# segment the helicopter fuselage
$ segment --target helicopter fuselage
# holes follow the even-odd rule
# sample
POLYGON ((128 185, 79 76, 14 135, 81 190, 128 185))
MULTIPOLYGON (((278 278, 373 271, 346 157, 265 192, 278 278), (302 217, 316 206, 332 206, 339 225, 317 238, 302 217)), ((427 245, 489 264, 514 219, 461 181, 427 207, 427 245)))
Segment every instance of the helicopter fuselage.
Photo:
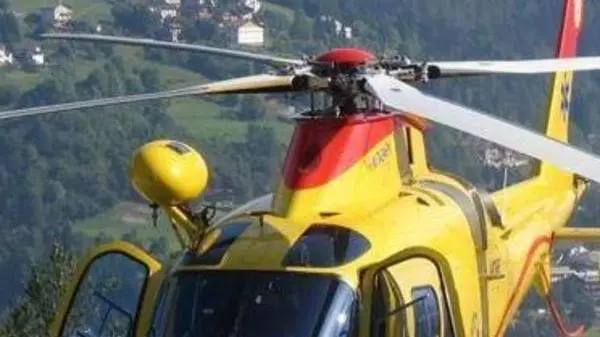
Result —
MULTIPOLYGON (((412 336, 423 329, 436 329, 440 336, 460 336, 467 335, 500 336, 532 283, 549 276, 549 265, 539 263, 548 258, 552 242, 552 231, 567 221, 585 185, 574 184, 572 190, 553 190, 547 181, 538 176, 491 195, 454 176, 431 170, 426 161, 422 131, 410 127, 399 118, 372 111, 365 114, 357 113, 345 118, 310 120, 299 123, 294 133, 276 193, 252 201, 220 219, 206 234, 197 251, 189 251, 173 273, 188 271, 233 274, 240 278, 247 273, 274 273, 273 280, 284 277, 286 286, 295 284, 293 275, 316 274, 340 280, 354 293, 357 310, 351 325, 344 326, 361 336, 372 336, 376 329, 383 329, 394 335, 403 329, 412 336), (403 305, 419 299, 424 294, 423 299, 403 309, 403 305)), ((348 315, 350 311, 335 311, 336 315, 348 315)), ((301 288, 303 278, 299 276, 297 287, 301 288)), ((323 321, 323 327, 335 323, 323 321)), ((307 310, 301 306, 295 310, 307 310)))
MULTIPOLYGON (((153 95, 152 99, 194 94, 266 92, 270 91, 325 92, 332 95, 333 106, 325 111, 300 115, 274 193, 255 199, 211 223, 204 210, 196 214, 188 204, 201 195, 208 183, 208 171, 202 156, 186 144, 169 140, 152 141, 139 149, 132 160, 131 174, 134 187, 150 204, 167 212, 176 233, 183 228, 189 239, 182 259, 170 271, 135 245, 121 242, 102 245, 90 252, 78 266, 53 327, 53 336, 70 337, 71 330, 78 329, 76 296, 91 296, 81 287, 102 261, 109 261, 107 270, 122 272, 121 279, 137 281, 138 292, 130 304, 132 311, 122 326, 137 337, 239 336, 284 337, 450 336, 502 337, 532 285, 550 302, 550 254, 554 239, 600 238, 600 232, 564 229, 587 186, 587 181, 563 167, 572 164, 558 159, 557 145, 512 127, 521 137, 489 132, 495 126, 507 130, 506 125, 422 94, 397 80, 424 82, 429 78, 477 74, 481 71, 530 71, 527 66, 493 62, 438 62, 438 68, 414 64, 404 59, 377 59, 372 53, 356 48, 338 48, 305 63, 258 55, 252 58, 292 64, 281 76, 261 75, 153 95), (463 117, 459 129, 507 144, 526 138, 537 142, 522 146, 542 160, 531 178, 491 193, 448 173, 433 170, 428 162, 423 124, 410 113, 423 114, 427 111, 388 111, 390 106, 411 110, 436 110, 429 120, 449 122, 440 105, 463 117), (110 257, 125 257, 131 268, 113 268, 110 257), (384 77, 365 77, 380 71, 389 73, 384 77), (137 267, 141 275, 124 275, 137 267), (474 124, 467 117, 478 118, 474 124)), ((557 72, 551 87, 545 136, 557 142, 568 142, 572 71, 557 72)), ((574 56, 580 25, 581 0, 566 0, 557 58, 574 56)), ((84 102, 85 107, 146 100, 146 95, 84 102)), ((63 104, 58 106, 9 113, 25 114, 74 108, 63 104)), ((240 57, 247 53, 188 46, 184 47, 240 57)), ((589 168, 596 162, 569 151, 571 158, 585 158, 578 169, 589 168)), ((565 324, 558 319, 558 330, 567 336, 565 324)), ((543 69, 547 61, 532 63, 543 69)), ((100 319, 103 327, 110 310, 100 319)), ((136 45, 142 41, 122 39, 136 45)), ((560 69, 555 59, 552 69, 560 69)))

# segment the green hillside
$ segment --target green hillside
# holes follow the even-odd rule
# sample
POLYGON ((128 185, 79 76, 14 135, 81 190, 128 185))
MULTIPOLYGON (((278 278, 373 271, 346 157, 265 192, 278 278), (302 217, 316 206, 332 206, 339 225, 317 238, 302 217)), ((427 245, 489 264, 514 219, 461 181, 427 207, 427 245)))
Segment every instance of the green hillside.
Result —
MULTIPOLYGON (((239 95, 181 99, 113 107, 15 120, 3 120, 0 135, 0 212, 0 272, 12 276, 0 279, 0 311, 12 310, 23 292, 30 277, 30 266, 44 258, 54 241, 77 253, 102 240, 121 237, 156 248, 152 253, 165 262, 164 237, 171 251, 178 248, 165 218, 161 215, 157 229, 152 226, 148 207, 137 204, 128 177, 127 167, 133 150, 151 139, 168 137, 188 141, 205 155, 214 174, 211 186, 231 190, 236 203, 266 192, 278 171, 292 127, 278 121, 274 114, 284 108, 283 97, 239 95)), ((562 0, 499 1, 463 0, 458 1, 386 0, 269 0, 258 15, 265 23, 268 51, 286 55, 317 54, 333 47, 350 45, 390 54, 407 54, 412 60, 515 59, 552 56, 562 0), (352 38, 343 37, 326 17, 333 17, 352 31, 352 38)), ((0 68, 0 101, 3 110, 15 106, 35 106, 83 99, 140 93, 204 83, 266 70, 258 65, 205 55, 50 41, 41 41, 49 64, 35 71, 0 68)), ((546 107, 548 76, 493 76, 482 78, 435 81, 421 86, 424 90, 528 126, 538 126, 546 107)), ((168 28, 141 0, 64 0, 84 27, 73 25, 72 30, 93 28, 99 20, 109 19, 105 29, 123 35, 165 38, 168 28)), ((482 166, 482 150, 491 144, 442 127, 435 127, 427 138, 432 163, 434 167, 453 172, 493 191, 502 183, 502 171, 482 166)), ((573 143, 600 153, 600 137, 593 137, 600 127, 600 114, 593 113, 600 100, 600 79, 598 75, 576 75, 573 103, 573 143)), ((46 30, 45 23, 24 23, 22 15, 44 6, 57 5, 57 0, 11 0, 12 6, 18 13, 17 20, 10 11, 0 11, 0 41, 18 49, 29 43, 29 32, 46 30)), ((177 21, 187 42, 228 47, 228 33, 219 27, 219 15, 239 9, 239 1, 220 1, 215 20, 183 15, 177 21)), ((600 22, 600 3, 587 1, 586 31, 581 40, 580 55, 599 54, 597 42, 600 35, 593 22, 600 22)), ((594 185, 572 221, 592 225, 598 217, 599 189, 594 185)), ((34 316, 38 307, 17 311, 18 324, 36 324, 46 319, 34 316)), ((37 325, 6 336, 44 336, 37 325)), ((567 302, 592 304, 583 292, 567 302)), ((576 313, 587 323, 593 310, 576 313)), ((59 272, 58 281, 43 282, 47 287, 65 281, 59 272)), ((512 178, 522 178, 526 173, 513 172, 512 178)), ((55 312, 51 305, 40 312, 55 312)), ((527 315, 516 319, 528 324, 527 315)), ((56 303, 51 293, 47 302, 56 303)), ((533 304, 522 312, 538 308, 533 304)))
MULTIPOLYGON (((221 115, 228 109, 213 102, 216 98, 212 97, 207 99, 195 98, 174 99, 169 102, 168 112, 179 125, 185 128, 192 134, 201 139, 216 138, 230 138, 234 140, 242 140, 248 122, 222 119, 221 115)), ((169 89, 212 82, 199 74, 182 68, 145 60, 140 62, 140 49, 127 47, 118 47, 119 54, 131 63, 135 63, 140 67, 147 67, 157 70, 162 81, 169 89)), ((31 90, 37 83, 52 76, 50 71, 51 66, 36 72, 27 72, 16 69, 0 70, 0 77, 4 86, 15 86, 21 91, 31 90)), ((277 104, 265 104, 264 109, 268 112, 265 120, 258 121, 259 125, 274 127, 280 142, 287 142, 291 134, 291 126, 276 120, 275 110, 283 108, 277 104)), ((94 62, 84 59, 78 59, 76 70, 79 78, 84 79, 99 65, 94 62)))
MULTIPOLYGON (((242 141, 248 122, 223 119, 221 115, 229 109, 215 103, 215 96, 206 99, 194 98, 173 99, 169 103, 168 112, 179 125, 185 128, 193 135, 201 139, 216 138, 221 139, 226 138, 242 141)), ((145 60, 139 63, 142 54, 138 48, 118 47, 120 56, 126 55, 129 61, 138 63, 142 67, 150 67, 159 71, 160 78, 168 89, 211 82, 212 81, 195 72, 178 67, 145 60)), ((265 119, 258 121, 259 125, 274 127, 280 142, 286 142, 291 134, 291 127, 276 120, 274 112, 280 106, 266 103, 262 106, 267 112, 265 119)))
MULTIPOLYGON (((72 8, 74 12, 73 17, 75 19, 94 22, 111 18, 110 9, 108 3, 104 0, 63 0, 63 4, 72 8)), ((36 11, 41 8, 55 6, 58 4, 58 0, 13 0, 11 3, 14 10, 20 13, 28 13, 36 11)))
MULTIPOLYGON (((219 117, 227 110, 211 101, 215 99, 199 99, 189 98, 185 99, 172 100, 168 108, 168 112, 180 126, 188 129, 190 133, 202 139, 213 138, 229 138, 237 140, 241 140, 244 136, 247 123, 240 121, 229 121, 219 117)), ((166 65, 162 63, 139 59, 143 57, 140 48, 126 47, 115 47, 119 55, 141 67, 149 67, 159 71, 161 79, 167 88, 172 88, 210 82, 207 78, 195 72, 180 67, 166 65)), ((62 2, 74 10, 74 19, 90 22, 95 22, 106 19, 111 19, 110 6, 105 0, 68 0, 62 2)), ((15 69, 0 70, 0 75, 3 85, 12 85, 23 91, 31 90, 36 84, 50 76, 50 66, 37 72, 27 72, 15 69)), ((20 13, 31 13, 43 7, 56 5, 57 1, 45 0, 21 0, 12 2, 13 8, 20 13)), ((279 122, 271 115, 263 121, 259 121, 259 125, 274 127, 278 138, 281 142, 287 142, 291 134, 291 126, 279 122)), ((83 80, 96 66, 95 62, 82 58, 78 58, 76 66, 77 76, 83 80)), ((290 10, 279 5, 267 4, 267 7, 291 15, 290 10)), ((278 106, 266 105, 264 109, 271 110, 279 108, 278 106)))
MULTIPOLYGON (((248 122, 223 118, 225 114, 233 109, 218 104, 218 97, 176 99, 169 101, 166 111, 176 124, 184 129, 192 136, 199 140, 218 139, 227 139, 231 141, 244 141, 248 122)), ((144 59, 144 52, 139 48, 123 46, 114 46, 115 53, 126 62, 140 68, 149 68, 157 71, 164 89, 169 89, 210 82, 210 80, 197 72, 178 66, 144 59)), ((73 227, 76 231, 94 236, 103 233, 117 238, 134 228, 141 239, 170 235, 170 232, 162 233, 148 226, 138 226, 124 220, 118 215, 127 203, 121 203, 116 206, 90 218, 76 222, 73 227)), ((0 78, 5 86, 15 87, 21 92, 32 90, 41 82, 52 79, 54 64, 51 54, 48 65, 33 72, 10 68, 0 70, 0 78)), ((71 0, 62 2, 74 9, 74 18, 82 21, 93 22, 104 19, 110 19, 110 6, 104 1, 71 0)), ((264 119, 256 121, 257 125, 273 128, 278 142, 286 144, 291 135, 292 125, 279 122, 276 118, 276 112, 283 108, 276 101, 263 101, 262 107, 267 113, 264 119)), ((95 61, 85 57, 77 57, 73 65, 78 80, 83 80, 106 61, 100 59, 95 61)), ((35 11, 41 7, 56 5, 51 1, 30 1, 13 2, 13 7, 17 12, 25 14, 35 11)), ((293 12, 282 6, 268 3, 266 7, 293 18, 293 12)), ((45 46, 56 44, 52 42, 44 42, 45 46)))

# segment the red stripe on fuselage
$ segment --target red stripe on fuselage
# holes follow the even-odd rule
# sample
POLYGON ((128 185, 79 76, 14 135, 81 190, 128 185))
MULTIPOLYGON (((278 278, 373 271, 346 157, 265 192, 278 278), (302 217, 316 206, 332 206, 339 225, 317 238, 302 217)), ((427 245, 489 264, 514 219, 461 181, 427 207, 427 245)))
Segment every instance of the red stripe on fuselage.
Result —
POLYGON ((541 236, 536 238, 530 247, 525 260, 524 265, 521 270, 516 284, 510 296, 509 300, 502 317, 498 329, 494 335, 495 337, 499 337, 506 320, 509 312, 515 303, 517 296, 522 289, 524 285, 525 277, 530 267, 533 262, 539 247, 544 244, 551 245, 552 243, 552 236, 541 236))
POLYGON ((286 187, 292 189, 300 189, 318 187, 337 177, 354 165, 381 141, 394 133, 394 131, 402 125, 399 117, 386 116, 370 117, 360 114, 342 118, 322 118, 301 122, 296 127, 283 168, 283 176, 286 187))
POLYGON ((574 57, 576 56, 578 40, 580 31, 583 24, 583 0, 566 0, 563 11, 563 20, 560 34, 560 38, 557 51, 557 57, 574 57))

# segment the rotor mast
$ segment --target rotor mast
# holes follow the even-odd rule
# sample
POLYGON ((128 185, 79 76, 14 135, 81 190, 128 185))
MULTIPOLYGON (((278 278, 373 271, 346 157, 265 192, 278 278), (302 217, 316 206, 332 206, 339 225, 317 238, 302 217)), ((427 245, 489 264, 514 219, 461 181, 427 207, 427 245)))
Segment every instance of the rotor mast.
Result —
POLYGON ((349 209, 369 211, 369 207, 378 207, 381 203, 396 197, 402 186, 411 182, 412 178, 406 141, 406 125, 399 116, 395 116, 384 110, 379 101, 363 89, 360 77, 366 71, 365 67, 376 60, 375 56, 363 50, 352 48, 340 48, 321 55, 311 62, 313 69, 312 73, 322 78, 328 78, 326 85, 305 74, 304 79, 298 82, 314 90, 317 85, 321 85, 324 91, 331 96, 332 105, 323 111, 306 112, 319 118, 298 119, 283 167, 282 175, 273 200, 273 211, 277 216, 299 220, 315 219, 341 214, 349 209))

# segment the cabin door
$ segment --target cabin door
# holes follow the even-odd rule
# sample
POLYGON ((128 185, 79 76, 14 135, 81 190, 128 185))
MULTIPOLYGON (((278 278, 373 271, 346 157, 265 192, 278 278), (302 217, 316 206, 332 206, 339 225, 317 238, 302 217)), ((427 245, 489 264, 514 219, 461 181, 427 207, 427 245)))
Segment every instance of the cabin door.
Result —
POLYGON ((157 291, 162 281, 164 273, 160 264, 142 250, 127 242, 116 242, 98 246, 90 251, 77 265, 73 278, 64 297, 53 326, 52 337, 79 337, 108 336, 137 337, 146 336, 148 332, 148 317, 152 315, 157 291))
POLYGON ((376 273, 372 285, 371 307, 372 337, 390 337, 394 336, 411 337, 454 337, 448 302, 441 274, 435 262, 425 257, 413 257, 389 266, 376 273))

